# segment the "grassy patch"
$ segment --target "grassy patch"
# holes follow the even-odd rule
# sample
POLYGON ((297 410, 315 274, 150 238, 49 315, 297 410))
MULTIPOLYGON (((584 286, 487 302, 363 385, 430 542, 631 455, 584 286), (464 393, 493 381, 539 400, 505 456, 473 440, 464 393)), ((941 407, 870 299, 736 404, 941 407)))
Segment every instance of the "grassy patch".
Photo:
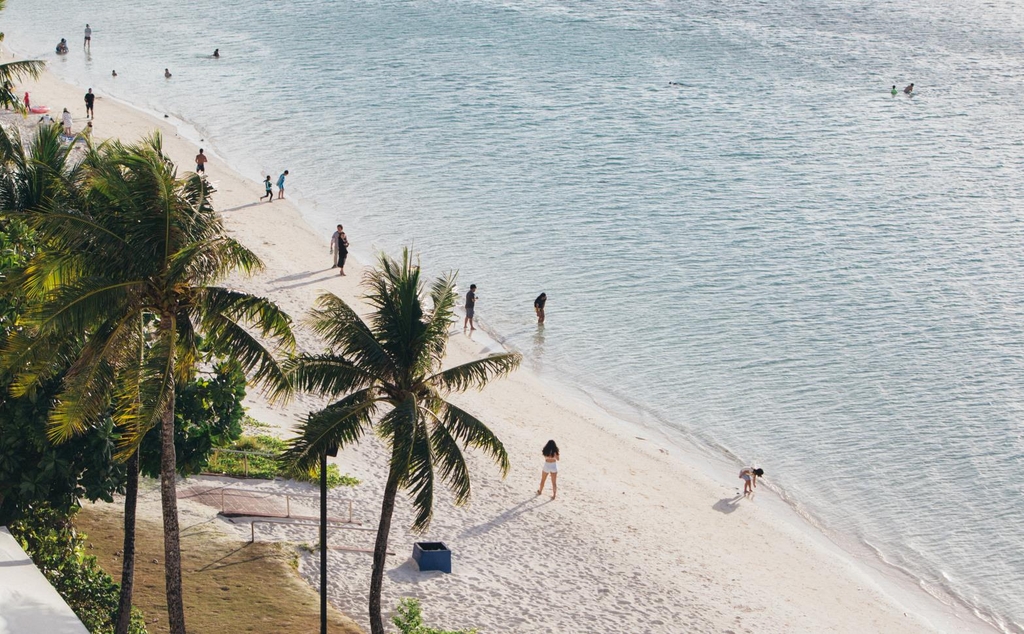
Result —
MULTIPOLYGON (((228 448, 232 450, 266 454, 270 454, 265 456, 215 451, 208 464, 206 472, 227 475, 271 479, 278 476, 306 482, 319 483, 319 469, 309 472, 292 472, 282 467, 275 458, 287 447, 286 441, 267 434, 244 435, 228 448)), ((336 465, 330 464, 327 471, 328 489, 340 486, 353 486, 359 483, 358 479, 347 474, 342 475, 336 465)))
MULTIPOLYGON (((295 551, 281 544, 260 542, 253 544, 232 540, 214 528, 200 525, 182 528, 182 551, 185 609, 189 633, 218 634, 241 632, 285 634, 306 634, 319 631, 319 601, 316 592, 300 579, 293 566, 295 551)), ((134 604, 144 612, 149 634, 168 633, 164 584, 162 527, 158 523, 140 520, 137 527, 137 548, 134 604)), ((120 576, 123 512, 119 505, 97 504, 85 506, 75 518, 76 527, 87 535, 88 554, 95 555, 102 566, 120 576)), ((329 630, 336 634, 356 634, 361 632, 357 625, 339 612, 329 608, 329 630)))

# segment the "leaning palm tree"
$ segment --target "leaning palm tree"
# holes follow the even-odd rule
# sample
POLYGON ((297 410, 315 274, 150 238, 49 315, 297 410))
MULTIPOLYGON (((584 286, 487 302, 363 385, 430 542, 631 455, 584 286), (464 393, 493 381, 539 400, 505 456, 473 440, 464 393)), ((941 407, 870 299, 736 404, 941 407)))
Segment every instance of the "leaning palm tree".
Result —
POLYGON ((18 283, 33 307, 22 318, 22 330, 7 343, 5 365, 19 373, 13 389, 26 392, 51 373, 63 351, 51 342, 77 338, 83 345, 67 361, 59 402, 50 413, 49 436, 57 441, 83 431, 111 408, 124 433, 121 458, 133 455, 147 430, 161 423, 161 489, 164 529, 166 587, 170 632, 185 634, 176 492, 176 462, 174 442, 174 384, 191 379, 200 360, 198 341, 201 336, 213 349, 237 360, 259 382, 273 383, 279 391, 286 379, 264 340, 272 340, 280 350, 290 351, 294 346, 289 317, 268 300, 214 285, 231 271, 253 272, 263 265, 253 253, 226 235, 210 201, 211 188, 205 179, 192 173, 179 178, 174 165, 163 153, 160 135, 156 135, 130 147, 116 142, 92 150, 86 160, 87 190, 80 208, 59 207, 27 211, 23 214, 49 246, 29 263, 18 283))
POLYGON ((367 273, 364 283, 368 289, 366 299, 373 309, 368 325, 342 300, 331 294, 323 294, 309 320, 313 329, 326 340, 329 349, 323 354, 303 354, 286 363, 292 387, 338 400, 318 412, 310 414, 282 458, 298 469, 314 469, 324 453, 357 442, 367 430, 374 429, 390 449, 389 470, 374 551, 369 602, 371 633, 382 634, 381 595, 387 546, 397 491, 401 488, 410 492, 416 512, 413 530, 426 530, 432 516, 436 476, 453 491, 456 504, 464 504, 470 497, 470 475, 459 445, 482 449, 498 464, 504 477, 510 464, 503 445, 481 420, 446 400, 448 394, 482 387, 494 378, 506 375, 518 366, 522 357, 515 353, 496 354, 447 369, 442 369, 456 297, 453 274, 435 280, 429 288, 430 308, 425 307, 419 267, 413 263, 410 252, 405 249, 401 263, 381 254, 377 268, 367 273))

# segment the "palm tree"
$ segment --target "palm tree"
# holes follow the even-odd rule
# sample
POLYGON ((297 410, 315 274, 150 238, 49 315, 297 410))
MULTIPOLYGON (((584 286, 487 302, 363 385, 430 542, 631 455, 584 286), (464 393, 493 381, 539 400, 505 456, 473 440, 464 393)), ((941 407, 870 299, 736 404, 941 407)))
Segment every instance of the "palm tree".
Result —
POLYGON ((259 382, 272 383, 281 392, 286 379, 264 340, 271 339, 279 349, 290 351, 295 346, 288 316, 266 299, 212 285, 232 271, 254 272, 263 266, 253 253, 226 235, 210 201, 211 188, 204 178, 190 173, 179 179, 174 164, 163 154, 160 134, 128 147, 116 141, 92 150, 86 159, 87 187, 81 208, 57 207, 23 213, 51 248, 30 261, 19 283, 33 305, 23 319, 24 329, 7 343, 6 364, 20 372, 14 389, 26 391, 51 372, 58 352, 50 342, 75 338, 83 345, 70 359, 59 402, 51 411, 49 435, 55 442, 82 431, 113 406, 115 420, 125 431, 121 459, 133 455, 147 430, 161 422, 161 489, 164 529, 166 587, 170 632, 185 634, 175 476, 174 417, 174 386, 191 378, 201 357, 197 344, 201 335, 214 351, 233 357, 259 382))
MULTIPOLYGON (((53 208, 80 206, 84 182, 82 163, 71 158, 74 146, 61 144, 59 124, 39 128, 27 149, 16 128, 10 132, 0 129, 0 213, 40 209, 44 204, 53 208)), ((135 556, 135 514, 138 486, 138 451, 128 457, 124 518, 124 536, 119 606, 116 634, 127 634, 130 625, 135 556)), ((68 364, 60 365, 61 361, 73 355, 75 351, 69 350, 67 355, 54 355, 60 367, 53 367, 54 372, 63 372, 68 364)), ((90 155, 93 162, 103 159, 97 152, 90 155)))
POLYGON ((308 416, 282 459, 298 468, 313 469, 328 450, 358 442, 366 431, 373 428, 392 451, 374 551, 369 602, 371 633, 384 634, 380 603, 388 539, 398 488, 410 492, 417 514, 412 528, 425 531, 432 517, 435 475, 453 491, 457 505, 469 501, 471 479, 459 445, 481 449, 497 463, 504 477, 510 464, 502 443, 481 420, 446 400, 447 394, 485 386, 491 379, 510 374, 522 360, 517 353, 496 354, 448 369, 442 369, 456 298, 453 275, 437 278, 429 288, 430 309, 425 308, 419 269, 406 248, 401 263, 381 254, 378 268, 367 273, 364 283, 368 290, 366 299, 374 310, 367 326, 345 302, 332 294, 321 295, 309 321, 313 329, 328 342, 328 351, 322 354, 303 354, 286 363, 292 387, 339 400, 308 416))

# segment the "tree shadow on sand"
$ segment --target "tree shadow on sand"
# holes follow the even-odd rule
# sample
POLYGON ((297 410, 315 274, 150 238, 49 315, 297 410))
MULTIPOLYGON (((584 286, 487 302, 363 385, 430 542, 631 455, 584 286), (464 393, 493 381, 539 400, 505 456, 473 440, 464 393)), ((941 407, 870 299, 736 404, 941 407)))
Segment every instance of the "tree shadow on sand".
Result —
POLYGON ((271 280, 271 284, 299 280, 305 280, 292 284, 271 287, 268 291, 273 292, 291 289, 326 281, 340 277, 339 275, 333 274, 333 267, 324 270, 316 271, 307 271, 278 278, 271 280), (305 279, 322 273, 332 273, 331 275, 321 275, 313 279, 305 279))
POLYGON ((539 497, 534 496, 503 512, 497 516, 485 522, 468 528, 459 533, 458 538, 480 536, 526 513, 536 510, 552 501, 550 498, 546 497, 541 502, 539 497))

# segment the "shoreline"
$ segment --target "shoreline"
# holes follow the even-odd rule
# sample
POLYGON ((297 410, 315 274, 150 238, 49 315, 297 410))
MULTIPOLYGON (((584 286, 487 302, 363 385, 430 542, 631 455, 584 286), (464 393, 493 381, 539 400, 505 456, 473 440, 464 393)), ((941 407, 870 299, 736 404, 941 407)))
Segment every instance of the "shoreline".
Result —
MULTIPOLYGON (((272 297, 283 304, 298 319, 304 311, 296 311, 292 306, 309 306, 310 284, 320 284, 326 287, 331 277, 321 276, 306 285, 301 275, 313 276, 325 272, 318 270, 310 256, 314 246, 325 248, 319 259, 326 264, 326 237, 320 235, 305 223, 301 210, 301 198, 297 207, 293 197, 283 204, 275 202, 268 208, 261 204, 242 202, 248 197, 255 199, 259 192, 259 184, 232 169, 231 164, 219 161, 222 157, 213 149, 210 157, 217 159, 210 169, 210 179, 219 190, 215 195, 229 231, 258 253, 267 264, 267 273, 259 278, 244 281, 232 280, 232 282, 272 297), (265 221, 270 210, 276 208, 275 216, 268 217, 271 222, 243 223, 234 212, 247 211, 251 206, 259 212, 259 220, 265 221), (298 246, 302 253, 297 253, 294 249, 284 252, 286 241, 290 247, 298 246), (271 276, 271 271, 283 274, 274 280, 262 279, 271 276), (283 206, 286 222, 282 223, 278 214, 283 206), (306 256, 303 261, 292 257, 293 253, 306 256), (303 265, 308 269, 302 273, 296 273, 303 265), (256 223, 256 227, 242 226, 256 223)), ((693 447, 681 446, 679 440, 673 441, 665 431, 640 422, 630 421, 602 406, 598 400, 598 395, 592 395, 584 389, 566 385, 551 386, 545 383, 552 378, 523 368, 518 374, 528 375, 519 380, 509 380, 529 387, 523 394, 540 393, 538 400, 544 401, 535 413, 535 418, 551 418, 547 411, 556 402, 561 409, 571 410, 606 436, 631 445, 623 451, 612 447, 596 453, 613 461, 621 453, 645 453, 652 448, 664 453, 679 464, 669 465, 669 471, 689 472, 691 481, 702 479, 697 485, 724 493, 736 488, 731 483, 735 478, 734 474, 725 475, 729 467, 726 463, 728 456, 713 456, 714 448, 703 448, 699 444, 690 442, 693 447), (629 436, 639 429, 645 437, 660 436, 659 441, 643 440, 641 444, 629 436), (565 406, 564 400, 575 401, 575 405, 565 406), (581 392, 575 398, 571 393, 575 391, 581 392), (586 399, 592 400, 588 406, 586 399)), ((891 567, 890 573, 898 574, 899 569, 879 559, 878 566, 847 550, 822 528, 800 511, 799 505, 778 494, 774 500, 769 496, 758 496, 758 504, 751 516, 763 525, 777 524, 779 519, 792 528, 797 540, 806 538, 815 549, 829 550, 822 542, 829 542, 835 551, 827 556, 847 557, 857 576, 864 576, 864 582, 876 586, 875 591, 882 596, 903 591, 912 594, 914 584, 912 579, 902 580, 913 587, 887 589, 886 583, 899 585, 896 579, 874 580, 864 567, 885 577, 879 566, 891 567), (787 511, 793 517, 786 517, 787 511)), ((120 99, 104 94, 97 103, 102 131, 95 134, 99 138, 104 138, 114 131, 120 139, 132 142, 140 135, 129 130, 158 128, 165 131, 165 149, 179 165, 180 171, 189 171, 191 160, 189 152, 195 152, 194 140, 185 138, 179 125, 188 126, 198 132, 199 128, 189 122, 172 119, 159 120, 153 112, 148 112, 120 99), (124 110, 123 119, 130 120, 127 124, 107 126, 104 105, 115 106, 109 110, 124 110)), ((27 82, 33 85, 32 92, 44 95, 52 88, 56 94, 72 94, 77 96, 72 105, 79 103, 81 89, 65 83, 49 71, 39 82, 27 82)), ((942 605, 942 600, 928 593, 922 588, 916 588, 922 595, 911 610, 924 612, 917 616, 925 621, 942 619, 944 611, 953 612, 944 617, 952 617, 956 610, 954 605, 936 609, 936 614, 930 615, 925 604, 929 598, 942 605)), ((466 359, 480 353, 481 341, 465 340, 456 335, 452 339, 453 357, 466 359)), ((356 284, 360 276, 354 271, 345 280, 335 281, 329 288, 348 301, 359 296, 356 284)), ((282 430, 295 423, 293 415, 302 408, 297 405, 312 406, 309 400, 297 399, 287 412, 264 411, 264 416, 276 418, 282 430), (291 421, 282 420, 291 416, 291 421)), ((483 396, 473 395, 463 400, 472 402, 489 413, 495 409, 495 399, 487 400, 492 392, 502 390, 506 381, 486 390, 483 396)), ((481 465, 474 461, 474 483, 479 485, 481 480, 491 480, 493 475, 487 464, 481 465)), ((672 496, 662 490, 662 501, 673 503, 672 496)), ((438 508, 438 515, 445 514, 448 510, 441 501, 438 508)), ((949 623, 950 627, 974 627, 966 623, 949 623)), ((634 485, 632 493, 643 494, 644 487, 634 485)), ((528 460, 523 460, 519 467, 528 464, 532 475, 534 464, 528 460)), ((207 148, 217 148, 209 139, 202 141, 207 148)), ((761 623, 754 626, 771 629, 772 625, 761 623)), ((256 400, 249 404, 253 409, 261 406, 256 400)), ((679 432, 680 440, 686 441, 686 432, 679 432)), ((362 258, 353 258, 354 270, 362 258)), ((310 343, 310 337, 300 339, 303 345, 310 343)), ((652 455, 656 462, 666 460, 656 455, 652 455)), ((742 532, 728 536, 743 538, 742 532)), ((965 631, 959 629, 945 630, 940 627, 939 631, 965 631)), ((499 435, 505 438, 504 424, 499 435)), ((605 487, 616 481, 600 483, 605 487)), ((760 562, 754 561, 752 567, 757 568, 760 562)), ((405 528, 399 527, 395 529, 396 534, 405 528)), ((506 424, 515 426, 514 422, 507 420, 506 424)), ((594 508, 602 511, 602 506, 598 504, 594 508)), ((851 614, 858 610, 851 606, 851 614)), ((63 105, 54 107, 58 112, 63 105)), ((794 627, 803 629, 802 623, 794 627)), ((494 337, 496 345, 500 337, 494 337)), ((533 431, 539 430, 536 424, 533 431)), ((76 122, 76 129, 81 125, 76 122)))

